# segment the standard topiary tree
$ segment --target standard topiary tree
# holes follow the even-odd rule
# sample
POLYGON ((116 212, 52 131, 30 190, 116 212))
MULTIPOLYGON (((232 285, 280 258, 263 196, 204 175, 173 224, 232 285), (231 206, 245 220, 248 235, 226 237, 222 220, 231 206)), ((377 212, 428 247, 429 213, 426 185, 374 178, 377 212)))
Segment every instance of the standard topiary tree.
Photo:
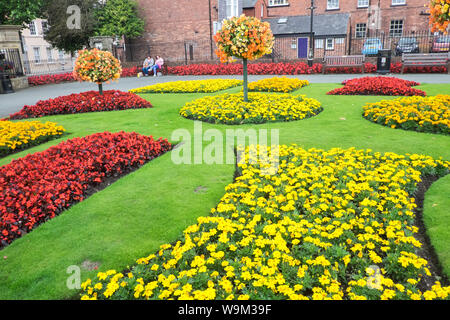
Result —
POLYGON ((221 28, 214 37, 218 48, 216 53, 222 62, 229 62, 236 58, 243 59, 244 96, 244 101, 248 103, 248 85, 247 60, 255 60, 266 54, 271 54, 274 40, 269 23, 263 22, 256 18, 242 15, 239 17, 234 17, 228 20, 224 20, 221 28))
POLYGON ((119 79, 122 69, 120 63, 110 52, 100 50, 95 48, 90 50, 80 50, 78 53, 78 58, 76 59, 73 74, 74 78, 80 81, 96 82, 98 85, 100 95, 103 95, 103 88, 102 86, 103 82, 107 82, 119 79))
POLYGON ((429 4, 430 12, 430 23, 432 32, 440 31, 446 33, 448 32, 448 28, 450 23, 450 0, 431 0, 429 4))

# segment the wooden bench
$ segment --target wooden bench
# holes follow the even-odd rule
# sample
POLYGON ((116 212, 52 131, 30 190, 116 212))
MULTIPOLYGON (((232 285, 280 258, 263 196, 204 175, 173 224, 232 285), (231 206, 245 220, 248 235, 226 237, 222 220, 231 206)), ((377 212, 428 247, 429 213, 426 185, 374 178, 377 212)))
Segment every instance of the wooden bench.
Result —
POLYGON ((439 66, 446 66, 449 74, 450 72, 449 57, 450 53, 431 53, 427 54, 402 54, 402 65, 401 72, 403 75, 405 67, 413 67, 426 66, 430 67, 439 66))
POLYGON ((351 56, 325 56, 323 60, 323 65, 322 72, 324 75, 326 68, 351 67, 357 67, 361 68, 361 72, 364 73, 364 68, 365 56, 363 55, 355 55, 351 56))

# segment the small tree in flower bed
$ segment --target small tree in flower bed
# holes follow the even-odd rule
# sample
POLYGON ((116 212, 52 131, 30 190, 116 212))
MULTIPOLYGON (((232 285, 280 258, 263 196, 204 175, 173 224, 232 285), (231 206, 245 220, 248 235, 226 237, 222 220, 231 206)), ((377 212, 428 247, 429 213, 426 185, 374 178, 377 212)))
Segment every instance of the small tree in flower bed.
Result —
POLYGON ((429 21, 431 28, 432 32, 440 31, 446 33, 447 33, 450 21, 450 0, 430 0, 429 4, 430 14, 430 21, 429 21))
POLYGON ((103 95, 99 95, 97 91, 90 91, 77 94, 73 94, 66 96, 61 96, 54 99, 42 100, 33 106, 26 105, 18 112, 10 115, 9 119, 20 119, 41 117, 50 115, 82 113, 91 112, 110 111, 131 109, 150 108, 152 107, 151 103, 144 99, 133 93, 119 91, 113 90, 105 91, 103 95))
POLYGON ((380 76, 378 77, 364 77, 347 80, 342 83, 344 87, 335 89, 327 93, 331 95, 378 95, 401 96, 425 96, 426 94, 424 91, 412 88, 410 87, 420 85, 420 83, 412 81, 409 81, 393 77, 384 77, 380 76))
POLYGON ((130 172, 171 149, 171 144, 165 139, 154 140, 152 136, 145 136, 135 133, 127 133, 123 132, 115 133, 104 132, 81 138, 76 138, 65 141, 42 152, 31 154, 0 167, 0 248, 8 244, 47 220, 51 219, 70 206, 83 200, 93 189, 109 179, 130 172))
POLYGON ((116 80, 120 78, 121 71, 122 71, 120 63, 109 51, 102 51, 95 48, 90 50, 81 50, 78 52, 79 56, 75 62, 73 73, 74 78, 80 81, 85 81, 94 82, 98 84, 100 96, 103 94, 103 90, 102 86, 103 82, 108 82, 111 80, 116 80))
POLYGON ((242 15, 239 17, 234 17, 228 20, 223 21, 222 29, 218 31, 214 38, 218 47, 216 53, 222 62, 228 62, 235 58, 243 59, 244 94, 244 101, 248 103, 247 70, 247 60, 255 60, 263 56, 272 52, 274 38, 268 22, 261 22, 258 18, 242 15))

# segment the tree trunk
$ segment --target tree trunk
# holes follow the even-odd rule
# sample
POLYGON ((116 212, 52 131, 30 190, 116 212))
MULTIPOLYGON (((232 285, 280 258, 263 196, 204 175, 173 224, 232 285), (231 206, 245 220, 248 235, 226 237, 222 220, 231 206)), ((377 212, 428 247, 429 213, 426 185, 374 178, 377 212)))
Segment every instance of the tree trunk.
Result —
POLYGON ((98 83, 99 94, 102 95, 103 95, 103 88, 102 83, 98 83))
POLYGON ((248 76, 247 63, 247 59, 243 59, 243 78, 244 84, 243 82, 244 90, 244 102, 248 102, 248 76))

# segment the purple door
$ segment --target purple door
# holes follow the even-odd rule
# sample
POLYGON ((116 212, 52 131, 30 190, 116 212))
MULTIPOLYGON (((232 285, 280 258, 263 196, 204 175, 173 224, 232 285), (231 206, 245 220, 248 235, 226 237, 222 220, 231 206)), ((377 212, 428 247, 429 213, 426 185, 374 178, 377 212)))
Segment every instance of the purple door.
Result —
POLYGON ((307 58, 308 52, 308 38, 298 38, 298 47, 297 45, 298 51, 298 58, 307 58))

